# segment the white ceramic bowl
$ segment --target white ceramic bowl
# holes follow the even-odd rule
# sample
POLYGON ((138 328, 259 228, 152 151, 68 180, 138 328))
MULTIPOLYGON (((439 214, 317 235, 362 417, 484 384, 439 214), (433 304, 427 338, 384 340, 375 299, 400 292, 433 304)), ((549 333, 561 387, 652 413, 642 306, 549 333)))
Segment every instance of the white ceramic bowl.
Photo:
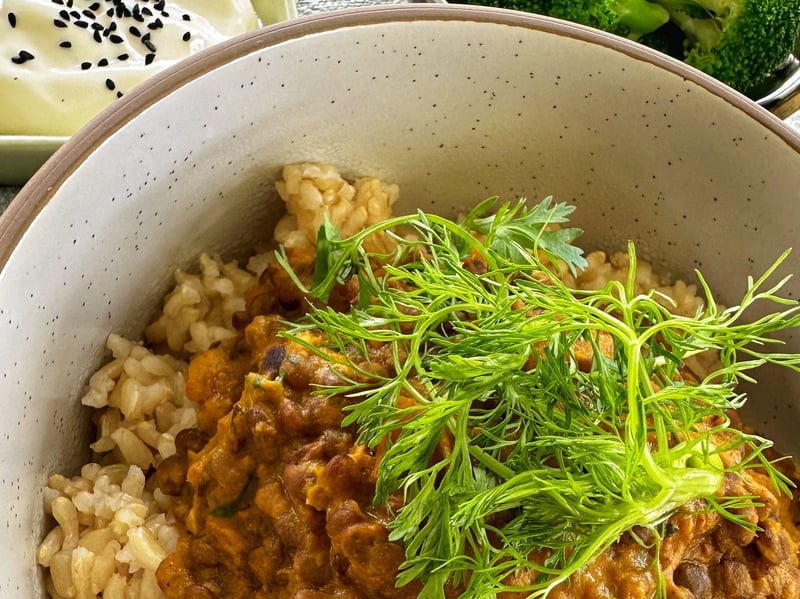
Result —
MULTIPOLYGON (((0 220, 0 396, 3 402, 0 441, 0 597, 35 597, 44 595, 34 553, 44 527, 41 489, 49 472, 73 470, 85 456, 88 421, 77 400, 90 372, 102 362, 105 337, 111 332, 137 336, 177 266, 186 266, 202 248, 240 255, 277 220, 279 202, 271 186, 283 163, 309 160, 336 163, 346 175, 372 174, 401 185, 400 212, 417 206, 452 214, 489 195, 540 197, 550 195, 578 206, 574 221, 588 231, 580 242, 587 247, 618 248, 633 238, 645 256, 684 276, 699 266, 724 300, 739 293, 748 274, 757 274, 799 237, 800 137, 759 106, 677 62, 620 39, 535 16, 475 7, 419 5, 377 7, 330 13, 275 26, 216 47, 159 76, 90 123, 37 172, 0 220)), ((790 452, 800 451, 795 432, 800 421, 800 375, 767 375, 753 392, 749 420, 790 452)), ((800 273, 800 258, 795 254, 788 267, 800 273)), ((800 296, 800 280, 789 287, 794 297, 800 296)), ((790 349, 800 351, 800 339, 790 337, 790 349)))

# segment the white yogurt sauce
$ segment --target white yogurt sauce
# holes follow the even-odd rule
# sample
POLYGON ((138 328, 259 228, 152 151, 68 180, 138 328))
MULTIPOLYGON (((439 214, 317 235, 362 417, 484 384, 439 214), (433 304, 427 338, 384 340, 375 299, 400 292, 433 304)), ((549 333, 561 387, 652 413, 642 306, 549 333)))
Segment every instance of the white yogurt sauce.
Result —
POLYGON ((69 136, 103 109, 146 78, 184 58, 223 40, 257 28, 261 24, 249 0, 0 0, 0 135, 34 135, 69 136))

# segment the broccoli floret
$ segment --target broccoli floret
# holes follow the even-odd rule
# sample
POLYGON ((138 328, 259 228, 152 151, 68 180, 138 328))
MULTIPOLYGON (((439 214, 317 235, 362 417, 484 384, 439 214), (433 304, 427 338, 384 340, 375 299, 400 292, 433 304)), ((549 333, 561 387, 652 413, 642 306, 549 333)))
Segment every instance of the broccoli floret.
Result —
POLYGON ((684 56, 684 43, 685 37, 681 30, 674 23, 670 22, 654 31, 639 38, 639 42, 663 53, 678 59, 682 60, 684 56))
POLYGON ((800 24, 800 0, 655 0, 669 12, 671 22, 678 26, 684 36, 684 61, 746 94, 753 90, 780 66, 794 49, 800 24))
POLYGON ((642 36, 656 30, 669 21, 669 14, 664 8, 647 0, 467 0, 467 3, 486 5, 535 13, 566 20, 637 40, 642 36))
POLYGON ((482 4, 531 12, 559 18, 627 37, 674 56, 744 93, 752 95, 781 65, 794 50, 800 29, 800 0, 461 0, 473 4, 482 4))

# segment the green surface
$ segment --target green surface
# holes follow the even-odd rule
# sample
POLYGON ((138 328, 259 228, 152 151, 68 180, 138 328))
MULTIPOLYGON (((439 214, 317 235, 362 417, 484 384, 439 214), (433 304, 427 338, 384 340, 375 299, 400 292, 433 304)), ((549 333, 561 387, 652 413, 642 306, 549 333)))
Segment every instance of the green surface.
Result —
POLYGON ((50 156, 65 142, 67 138, 61 137, 29 136, 0 136, 0 186, 22 186, 50 156))
POLYGON ((12 187, 2 187, 0 190, 0 213, 6 209, 10 202, 19 190, 18 188, 12 187))

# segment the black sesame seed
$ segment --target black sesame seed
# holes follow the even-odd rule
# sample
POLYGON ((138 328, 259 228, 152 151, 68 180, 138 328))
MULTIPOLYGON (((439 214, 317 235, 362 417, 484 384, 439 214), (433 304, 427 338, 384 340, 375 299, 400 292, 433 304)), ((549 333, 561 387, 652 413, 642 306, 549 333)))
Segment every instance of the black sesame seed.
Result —
POLYGON ((91 23, 91 27, 93 30, 102 32, 104 28, 102 24, 98 22, 95 21, 91 23))
POLYGON ((105 81, 105 86, 110 90, 114 90, 116 86, 115 87, 115 83, 112 79, 108 78, 105 81))
POLYGON ((62 5, 64 4, 63 1, 64 0, 51 0, 51 1, 53 4, 62 5))
POLYGON ((9 12, 7 16, 8 16, 8 21, 11 27, 14 28, 16 27, 16 23, 17 21, 15 13, 11 12, 9 12))
POLYGON ((82 70, 87 70, 91 68, 91 63, 89 62, 82 62, 81 65, 80 64, 82 70))
POLYGON ((59 16, 66 21, 70 21, 70 14, 68 10, 64 9, 63 9, 59 11, 59 16))
POLYGON ((94 2, 87 8, 92 11, 96 11, 101 7, 101 3, 99 2, 94 2))
POLYGON ((63 48, 71 48, 72 46, 71 42, 67 41, 64 41, 60 43, 59 46, 63 48))
POLYGON ((72 10, 69 14, 75 19, 79 19, 81 18, 81 14, 80 12, 76 10, 72 10))
POLYGON ((109 36, 109 40, 113 43, 115 44, 119 44, 124 42, 124 40, 120 35, 116 34, 113 34, 109 36))
POLYGON ((89 25, 86 21, 78 20, 80 21, 75 21, 74 24, 75 25, 84 29, 87 29, 89 25))
POLYGON ((156 48, 154 44, 149 40, 144 41, 143 39, 143 43, 146 48, 152 53, 156 52, 156 48))
POLYGON ((115 11, 113 7, 111 8, 109 8, 106 12, 106 16, 110 17, 114 16, 115 11))
POLYGON ((66 5, 67 7, 72 8, 73 6, 73 0, 67 0, 66 5))
POLYGON ((117 91, 116 93, 116 97, 119 98, 121 98, 123 96, 123 92, 121 91, 117 91))
POLYGON ((191 38, 191 33, 188 31, 183 34, 182 39, 184 42, 188 42, 191 38))
POLYGON ((191 16, 188 14, 183 14, 182 17, 183 20, 186 21, 191 21, 191 16))
POLYGON ((58 19, 54 19, 54 21, 53 22, 56 27, 62 28, 66 28, 67 26, 67 24, 62 21, 58 19))
POLYGON ((99 60, 97 64, 98 67, 104 67, 109 65, 109 62, 107 58, 103 58, 99 60))
POLYGON ((93 38, 97 43, 101 43, 102 41, 102 36, 100 31, 96 30, 93 33, 93 38))
POLYGON ((117 22, 115 21, 113 21, 109 24, 108 29, 110 31, 116 31, 117 29, 117 22))
MULTIPOLYGON (((133 15, 134 20, 136 20, 137 22, 144 23, 145 21, 145 17, 140 14, 135 14, 137 15, 133 15)), ((132 15, 127 15, 130 16, 132 15)))
POLYGON ((145 7, 141 9, 141 13, 148 16, 153 16, 153 12, 147 7, 145 7))
POLYGON ((25 50, 20 50, 17 56, 11 58, 11 61, 15 64, 21 65, 30 60, 34 60, 35 56, 29 52, 25 50))
POLYGON ((82 12, 83 15, 88 18, 93 20, 97 18, 94 12, 88 9, 84 9, 82 12))
POLYGON ((160 14, 161 14, 161 16, 165 18, 169 18, 170 17, 170 13, 166 11, 162 10, 160 14))
POLYGON ((155 54, 153 53, 147 53, 145 57, 145 65, 149 65, 153 62, 155 58, 155 54))
POLYGON ((124 61, 128 60, 130 54, 124 53, 121 54, 117 56, 117 58, 120 61, 124 61))
POLYGON ((154 8, 157 10, 162 11, 165 9, 166 2, 164 0, 160 0, 154 4, 154 8))
POLYGON ((129 32, 133 35, 137 37, 141 37, 141 33, 138 28, 134 26, 130 26, 129 28, 129 32))

